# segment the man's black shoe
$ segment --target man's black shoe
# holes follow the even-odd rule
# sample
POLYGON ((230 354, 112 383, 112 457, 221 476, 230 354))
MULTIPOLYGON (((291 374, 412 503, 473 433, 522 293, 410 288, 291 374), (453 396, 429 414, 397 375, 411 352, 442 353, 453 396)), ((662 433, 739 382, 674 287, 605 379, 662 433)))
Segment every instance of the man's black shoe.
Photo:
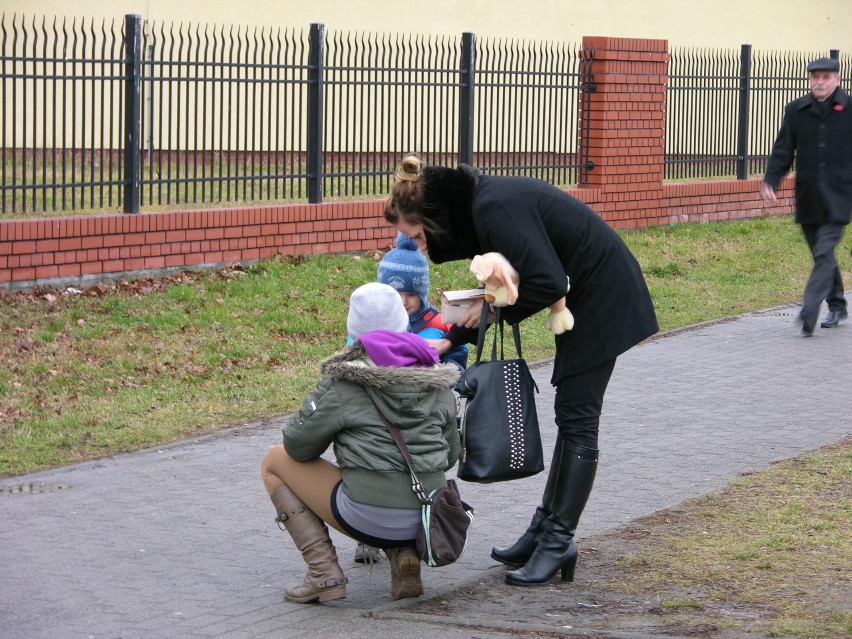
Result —
POLYGON ((848 318, 848 311, 844 309, 842 310, 838 310, 830 311, 826 317, 820 325, 823 328, 833 328, 838 326, 841 320, 848 318))

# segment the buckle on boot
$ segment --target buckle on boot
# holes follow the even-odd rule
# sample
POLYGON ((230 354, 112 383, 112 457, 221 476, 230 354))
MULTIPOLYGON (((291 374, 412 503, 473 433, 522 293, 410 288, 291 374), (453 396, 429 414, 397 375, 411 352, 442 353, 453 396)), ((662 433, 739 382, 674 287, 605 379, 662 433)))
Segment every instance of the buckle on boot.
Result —
POLYGON ((344 576, 342 577, 330 577, 318 583, 318 588, 329 588, 347 584, 348 582, 348 578, 344 576))
POLYGON ((277 514, 279 515, 274 519, 280 529, 286 531, 286 528, 282 524, 293 516, 304 512, 308 509, 305 505, 301 505, 298 509, 294 510, 289 513, 285 512, 277 514))

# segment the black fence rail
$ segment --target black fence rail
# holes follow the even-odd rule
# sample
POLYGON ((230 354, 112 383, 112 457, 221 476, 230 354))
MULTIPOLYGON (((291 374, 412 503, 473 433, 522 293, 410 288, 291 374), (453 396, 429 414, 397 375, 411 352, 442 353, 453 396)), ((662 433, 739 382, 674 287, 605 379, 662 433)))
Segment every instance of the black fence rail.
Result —
MULTIPOLYGON (((15 213, 156 208, 236 202, 321 201, 328 198, 380 197, 390 190, 397 161, 406 152, 418 152, 430 165, 468 162, 491 174, 532 175, 564 187, 581 183, 588 168, 580 114, 590 98, 592 52, 569 43, 491 40, 465 33, 459 38, 325 32, 323 25, 312 25, 309 31, 144 23, 139 16, 126 16, 122 24, 48 20, 0 17, 0 91, 2 95, 0 212, 15 213)), ((739 51, 674 48, 670 54, 665 150, 665 179, 744 178, 763 169, 785 103, 808 90, 802 69, 816 53, 755 53, 746 45, 739 51)))
POLYGON ((737 134, 741 101, 747 98, 740 84, 742 58, 732 51, 683 48, 672 48, 670 52, 666 112, 665 177, 669 179, 689 179, 731 176, 736 175, 737 147, 737 134))
POLYGON ((577 107, 580 82, 578 49, 565 44, 508 42, 500 40, 475 40, 473 34, 464 34, 460 42, 446 37, 350 35, 336 34, 327 38, 323 71, 323 194, 333 197, 375 196, 389 192, 401 153, 417 152, 430 164, 472 163, 486 173, 535 175, 563 185, 577 182, 577 107))

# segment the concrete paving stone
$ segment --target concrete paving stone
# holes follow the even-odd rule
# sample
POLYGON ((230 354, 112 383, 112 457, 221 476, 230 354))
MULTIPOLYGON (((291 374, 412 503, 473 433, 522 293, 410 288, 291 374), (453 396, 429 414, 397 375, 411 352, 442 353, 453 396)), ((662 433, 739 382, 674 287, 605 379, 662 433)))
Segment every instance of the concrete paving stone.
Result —
MULTIPOLYGON (((349 581, 347 600, 316 606, 283 602, 283 586, 302 581, 306 567, 286 534, 273 523, 274 513, 260 481, 259 463, 267 447, 279 441, 282 416, 201 438, 126 455, 0 481, 0 614, 2 639, 228 637, 350 637, 380 639, 410 635, 456 637, 512 637, 517 627, 473 632, 459 619, 437 626, 430 619, 380 616, 402 604, 391 601, 388 563, 383 559, 371 569, 351 562, 355 544, 335 531, 332 535, 349 581)), ((720 488, 738 476, 850 436, 848 396, 837 399, 836 381, 852 379, 852 323, 802 339, 792 318, 796 310, 784 307, 678 331, 646 341, 619 358, 607 395, 601 425, 601 458, 596 485, 577 534, 582 539, 720 488)), ((510 543, 524 530, 544 488, 546 472, 525 480, 486 485, 461 483, 462 494, 477 510, 466 555, 455 566, 422 570, 427 596, 448 593, 498 570, 488 556, 492 545, 510 543)), ((537 401, 547 466, 555 437, 549 362, 531 366, 541 392, 537 401)))

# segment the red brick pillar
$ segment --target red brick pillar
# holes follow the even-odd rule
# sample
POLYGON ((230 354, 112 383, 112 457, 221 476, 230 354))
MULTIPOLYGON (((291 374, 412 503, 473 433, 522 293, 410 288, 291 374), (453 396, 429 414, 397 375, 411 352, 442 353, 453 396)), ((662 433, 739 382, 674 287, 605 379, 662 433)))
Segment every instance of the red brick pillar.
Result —
POLYGON ((579 186, 598 190, 600 198, 594 207, 608 223, 617 227, 642 227, 659 223, 664 215, 661 203, 664 166, 665 125, 668 49, 668 41, 629 38, 583 37, 584 55, 592 57, 591 72, 595 88, 580 115, 580 131, 588 131, 588 160, 595 164, 588 172, 587 180, 579 186))

